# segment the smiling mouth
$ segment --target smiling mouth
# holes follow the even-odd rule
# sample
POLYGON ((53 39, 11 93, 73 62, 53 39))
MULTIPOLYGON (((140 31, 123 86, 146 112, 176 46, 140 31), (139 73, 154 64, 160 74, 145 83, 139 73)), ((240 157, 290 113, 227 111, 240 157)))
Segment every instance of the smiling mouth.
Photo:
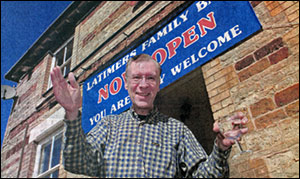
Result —
POLYGON ((137 93, 137 95, 141 96, 146 97, 150 95, 150 93, 137 93))

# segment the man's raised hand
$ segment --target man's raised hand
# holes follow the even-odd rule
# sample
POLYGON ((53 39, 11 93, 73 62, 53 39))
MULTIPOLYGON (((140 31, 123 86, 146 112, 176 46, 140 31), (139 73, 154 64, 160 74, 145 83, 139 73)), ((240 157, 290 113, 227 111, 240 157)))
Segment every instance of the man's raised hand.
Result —
POLYGON ((82 104, 82 100, 80 88, 79 84, 77 83, 73 73, 69 73, 68 77, 70 84, 68 84, 66 80, 64 78, 61 72, 60 67, 54 67, 50 74, 51 74, 51 79, 53 87, 53 92, 58 103, 65 109, 66 113, 66 118, 70 120, 72 120, 76 119, 78 112, 78 111, 82 104))

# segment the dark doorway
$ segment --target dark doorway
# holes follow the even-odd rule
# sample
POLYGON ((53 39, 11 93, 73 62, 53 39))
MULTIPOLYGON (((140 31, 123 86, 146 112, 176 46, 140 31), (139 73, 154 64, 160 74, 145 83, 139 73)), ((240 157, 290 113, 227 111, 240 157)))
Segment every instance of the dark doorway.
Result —
POLYGON ((183 122, 193 133, 199 142, 209 155, 212 150, 216 134, 212 130, 214 121, 205 85, 204 80, 201 69, 201 67, 197 68, 197 69, 181 78, 172 84, 166 87, 160 91, 158 97, 156 101, 158 107, 161 112, 183 122))

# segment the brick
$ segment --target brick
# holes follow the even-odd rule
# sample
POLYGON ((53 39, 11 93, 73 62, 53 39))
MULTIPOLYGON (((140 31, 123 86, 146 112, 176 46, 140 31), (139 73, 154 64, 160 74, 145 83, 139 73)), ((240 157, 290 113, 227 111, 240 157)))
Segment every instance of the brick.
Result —
MULTIPOLYGON (((295 116, 295 118, 288 118, 283 120, 278 123, 278 129, 280 130, 281 136, 281 137, 285 139, 284 141, 287 146, 285 147, 289 147, 296 143, 300 144, 299 143, 299 132, 296 131, 299 131, 299 121, 298 116, 295 116), (298 141, 297 143, 295 140, 295 139, 298 141)), ((298 150, 299 152, 299 149, 298 150)))
POLYGON ((270 15, 274 17, 275 16, 282 12, 282 10, 281 6, 277 6, 275 9, 271 10, 270 15))
POLYGON ((25 129, 26 125, 26 124, 27 123, 23 122, 17 126, 10 131, 9 137, 10 139, 14 138, 14 137, 25 129))
POLYGON ((286 47, 284 47, 282 48, 273 54, 269 56, 269 59, 271 64, 275 64, 284 59, 288 57, 288 48, 286 47))
POLYGON ((235 178, 255 178, 255 173, 253 169, 252 170, 248 170, 241 173, 239 177, 232 177, 235 178))
POLYGON ((298 53, 299 55, 299 44, 296 45, 290 48, 291 53, 294 54, 298 53))
POLYGON ((267 5, 268 10, 273 10, 274 9, 280 5, 278 1, 271 1, 273 2, 267 5))
POLYGON ((283 42, 281 37, 279 38, 278 38, 272 41, 266 45, 262 47, 256 51, 255 51, 254 55, 255 55, 256 60, 259 60, 275 51, 282 47, 283 47, 283 42))
POLYGON ((267 6, 273 3, 273 1, 264 1, 264 4, 267 6))
POLYGON ((287 108, 286 106, 285 110, 288 116, 292 116, 298 114, 299 114, 299 100, 291 104, 287 105, 287 108))
POLYGON ((213 89, 213 90, 208 91, 208 94, 209 98, 210 98, 218 94, 219 93, 217 89, 213 89))
POLYGON ((240 178, 240 174, 237 169, 238 164, 233 164, 233 163, 229 166, 231 167, 230 170, 230 177, 233 178, 240 178))
POLYGON ((251 105, 250 108, 252 115, 254 118, 258 116, 266 113, 267 112, 274 110, 276 106, 275 105, 271 98, 267 98, 263 99, 254 104, 251 105))
POLYGON ((255 125, 257 129, 262 129, 275 124, 275 122, 279 121, 287 117, 283 110, 281 109, 276 111, 275 111, 271 113, 269 113, 255 120, 255 125))
MULTIPOLYGON (((248 118, 248 121, 246 125, 245 126, 247 129, 248 127, 248 134, 252 132, 253 130, 254 132, 255 127, 254 129, 254 125, 252 121, 251 119, 250 121, 250 117, 246 117, 248 118)), ((249 116, 248 114, 247 116, 249 116)))
POLYGON ((211 106, 212 112, 215 112, 221 109, 222 107, 221 103, 217 103, 211 106))
POLYGON ((257 168, 263 166, 265 166, 266 165, 264 160, 260 158, 255 158, 257 159, 253 159, 249 161, 249 164, 250 168, 257 168))
POLYGON ((234 70, 233 66, 230 66, 226 67, 222 69, 213 75, 214 78, 217 79, 221 78, 221 77, 231 73, 235 71, 234 70))
POLYGON ((206 63, 202 65, 201 68, 201 69, 203 73, 207 71, 211 68, 210 63, 206 63))
MULTIPOLYGON (((6 159, 7 159, 12 155, 19 151, 22 147, 24 142, 22 139, 20 142, 15 145, 9 150, 8 151, 6 155, 6 159)), ((27 145, 29 140, 29 136, 28 135, 25 139, 25 145, 27 145)))
POLYGON ((239 61, 235 64, 235 69, 238 71, 243 70, 241 69, 245 68, 253 63, 254 63, 255 59, 254 61, 253 55, 250 55, 248 56, 243 59, 239 61))
POLYGON ((221 70, 223 68, 219 65, 217 65, 211 68, 205 72, 203 72, 204 78, 207 78, 221 70))
POLYGON ((254 8, 262 2, 263 1, 252 1, 250 2, 252 7, 254 8))
POLYGON ((50 76, 50 72, 52 60, 52 56, 49 52, 48 54, 44 59, 44 61, 46 61, 45 73, 44 78, 42 89, 42 94, 43 94, 47 91, 48 83, 50 76))
POLYGON ((33 71, 34 72, 38 69, 43 65, 45 61, 43 60, 36 66, 35 67, 33 71))
POLYGON ((297 11, 293 12, 293 13, 288 15, 288 17, 287 17, 289 22, 297 22, 295 21, 299 22, 299 11, 297 11))
POLYGON ((212 76, 209 77, 205 79, 205 84, 207 85, 215 81, 214 77, 212 76))
POLYGON ((290 1, 283 1, 285 2, 281 4, 282 9, 284 10, 288 8, 294 4, 294 2, 290 1))
POLYGON ((269 61, 265 58, 257 62, 248 68, 247 68, 243 70, 238 73, 238 78, 239 76, 240 81, 243 81, 251 77, 252 76, 261 72, 268 68, 270 65, 269 61))
MULTIPOLYGON (((291 38, 287 43, 292 47, 296 46, 297 47, 299 48, 299 37, 293 37, 295 38, 291 38)), ((291 52, 293 52, 292 49, 291 52)))
POLYGON ((100 6, 99 4, 95 10, 92 10, 94 11, 90 13, 80 24, 80 26, 84 25, 99 9, 106 3, 106 1, 102 1, 100 4, 100 6))
POLYGON ((213 67, 220 64, 220 59, 218 58, 217 58, 213 59, 213 60, 209 62, 211 67, 213 67))
POLYGON ((229 91, 225 91, 211 98, 210 101, 212 105, 221 101, 229 97, 230 95, 229 91))
POLYGON ((239 82, 238 78, 235 78, 233 79, 229 81, 228 81, 222 85, 218 87, 218 92, 222 92, 226 90, 228 90, 234 86, 236 86, 239 82))
POLYGON ((123 14, 126 10, 126 9, 130 8, 130 5, 126 2, 124 2, 116 11, 111 14, 110 14, 108 18, 111 19, 117 19, 120 14, 123 14))
POLYGON ((261 178, 265 178, 267 174, 268 175, 269 174, 267 166, 263 166, 265 167, 258 168, 254 170, 256 177, 261 178))
POLYGON ((22 103, 23 101, 35 91, 37 86, 37 83, 36 83, 29 88, 31 89, 29 89, 22 95, 21 96, 19 99, 18 104, 22 103))
POLYGON ((299 10, 299 3, 297 3, 291 6, 287 9, 285 11, 286 15, 289 15, 293 13, 298 10, 299 10))
POLYGON ((228 81, 229 81, 235 78, 237 78, 237 74, 234 72, 230 72, 232 73, 229 73, 224 76, 227 82, 228 81))
POLYGON ((222 107, 225 107, 233 103, 231 98, 227 98, 221 101, 222 107))
POLYGON ((6 164, 7 165, 3 168, 1 168, 1 173, 2 175, 2 171, 4 174, 3 170, 4 171, 13 166, 17 164, 19 164, 20 157, 17 157, 17 158, 11 161, 10 163, 6 164))
POLYGON ((207 86, 207 91, 209 91, 218 87, 225 83, 226 83, 226 78, 224 77, 221 78, 216 80, 208 85, 207 86))
POLYGON ((237 166, 239 172, 241 173, 245 172, 249 170, 249 164, 248 160, 246 161, 245 161, 241 163, 238 165, 237 166))
POLYGON ((203 73, 207 71, 211 68, 211 64, 210 63, 206 63, 202 65, 201 68, 201 69, 203 73))
POLYGON ((295 28, 294 28, 288 32, 289 33, 284 34, 283 38, 283 42, 284 40, 285 42, 295 37, 298 39, 299 37, 299 27, 295 28))
POLYGON ((275 101, 277 106, 280 107, 290 103, 298 99, 299 99, 299 83, 296 84, 285 89, 275 94, 275 101))
POLYGON ((34 143, 30 143, 28 146, 27 144, 28 148, 28 155, 27 153, 28 158, 28 162, 27 167, 21 167, 25 169, 23 170, 27 170, 27 175, 23 176, 26 178, 28 178, 32 177, 34 170, 35 161, 36 155, 36 151, 37 145, 34 143))

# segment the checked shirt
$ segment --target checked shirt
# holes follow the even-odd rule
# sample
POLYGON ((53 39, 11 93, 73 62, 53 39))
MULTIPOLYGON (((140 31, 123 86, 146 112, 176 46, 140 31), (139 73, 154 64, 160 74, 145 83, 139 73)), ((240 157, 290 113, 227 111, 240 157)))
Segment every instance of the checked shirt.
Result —
POLYGON ((64 120, 66 125, 65 136, 65 145, 63 153, 65 169, 73 173, 87 175, 97 177, 128 177, 132 178, 143 177, 151 178, 180 177, 229 177, 229 168, 227 163, 227 159, 230 153, 230 149, 224 152, 219 149, 215 143, 212 153, 208 156, 205 152, 192 133, 182 122, 166 116, 160 113, 156 108, 142 121, 137 114, 131 109, 119 115, 111 115, 104 118, 85 136, 81 126, 81 115, 79 115, 77 120, 72 121, 64 120))

